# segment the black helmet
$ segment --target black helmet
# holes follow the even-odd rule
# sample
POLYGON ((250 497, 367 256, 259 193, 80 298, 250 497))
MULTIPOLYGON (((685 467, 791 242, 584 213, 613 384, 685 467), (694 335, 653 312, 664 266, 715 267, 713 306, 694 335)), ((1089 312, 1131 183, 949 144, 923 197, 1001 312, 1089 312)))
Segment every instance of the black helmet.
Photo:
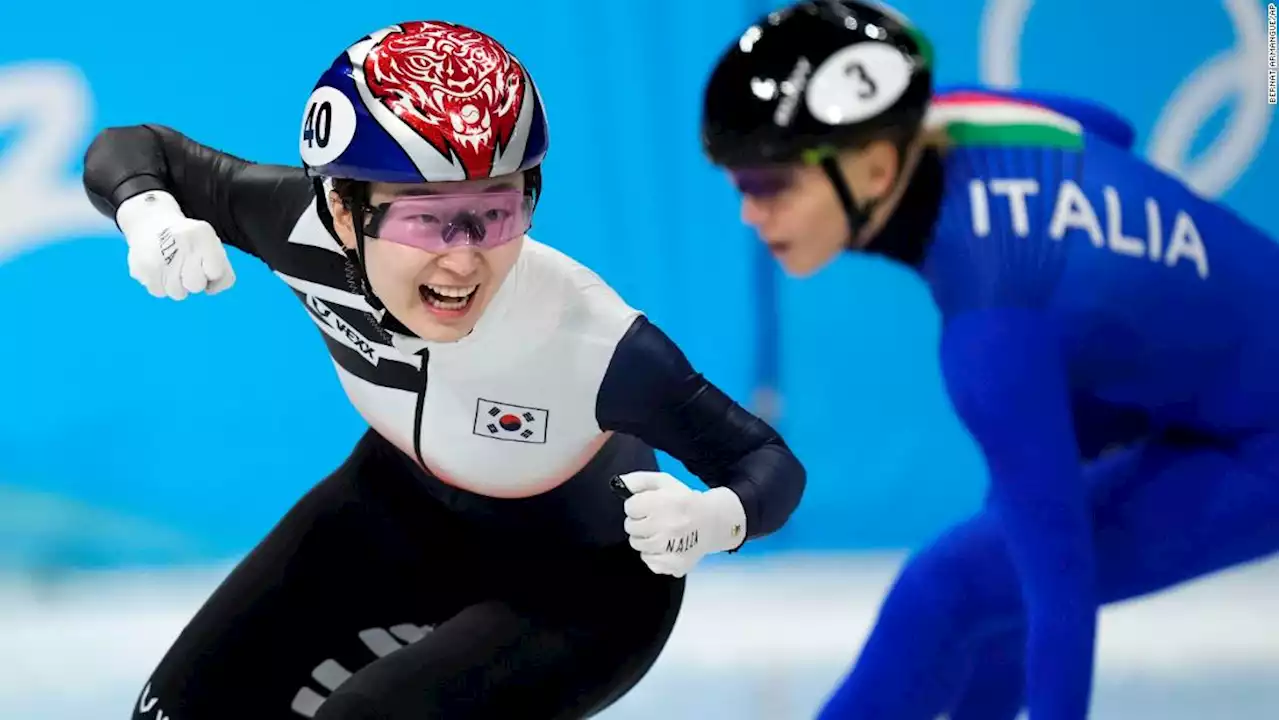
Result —
POLYGON ((918 128, 932 93, 932 46, 904 17, 882 6, 858 0, 810 0, 767 15, 746 30, 720 58, 705 88, 702 127, 703 149, 715 164, 727 166, 754 165, 820 159, 810 153, 859 144, 884 127, 918 128))

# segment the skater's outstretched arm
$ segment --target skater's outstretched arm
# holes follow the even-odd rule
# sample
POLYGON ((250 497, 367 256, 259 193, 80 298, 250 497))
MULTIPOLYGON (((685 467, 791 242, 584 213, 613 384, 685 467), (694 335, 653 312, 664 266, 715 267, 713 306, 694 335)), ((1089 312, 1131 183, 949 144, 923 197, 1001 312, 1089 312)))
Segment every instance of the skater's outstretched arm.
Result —
POLYGON ((285 237, 314 195, 313 185, 301 168, 252 163, 200 144, 177 131, 161 125, 147 124, 103 129, 94 139, 85 154, 84 184, 92 204, 106 216, 116 220, 121 204, 148 191, 171 194, 187 218, 208 222, 222 242, 259 257, 259 246, 285 237))

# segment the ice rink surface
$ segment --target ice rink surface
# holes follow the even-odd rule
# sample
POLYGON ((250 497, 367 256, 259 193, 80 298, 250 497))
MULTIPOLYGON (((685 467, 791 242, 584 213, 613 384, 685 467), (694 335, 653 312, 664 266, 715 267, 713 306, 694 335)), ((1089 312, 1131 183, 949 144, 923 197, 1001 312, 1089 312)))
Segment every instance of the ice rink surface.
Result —
MULTIPOLYGON (((691 580, 685 609, 663 657, 634 691, 600 717, 609 720, 783 720, 810 718, 856 653, 902 556, 729 558, 699 570, 691 580)), ((122 572, 75 575, 33 583, 30 578, 10 577, 0 580, 0 720, 125 720, 153 664, 227 568, 154 573, 122 572)), ((1270 560, 1210 577, 1169 593, 1105 609, 1102 616, 1094 720, 1271 720, 1280 716, 1280 580, 1276 561, 1270 560)))

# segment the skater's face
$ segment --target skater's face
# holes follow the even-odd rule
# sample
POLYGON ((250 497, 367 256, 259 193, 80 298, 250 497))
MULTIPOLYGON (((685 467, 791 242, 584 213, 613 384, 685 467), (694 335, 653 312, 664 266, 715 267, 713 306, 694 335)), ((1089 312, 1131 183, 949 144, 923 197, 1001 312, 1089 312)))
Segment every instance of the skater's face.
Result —
MULTIPOLYGON (((532 208, 523 193, 523 175, 518 174, 471 181, 412 184, 371 183, 368 206, 375 212, 366 211, 365 267, 373 291, 394 317, 420 338, 440 342, 457 341, 471 332, 519 256, 532 208)), ((335 194, 329 198, 337 232, 348 249, 356 246, 351 214, 335 194)))
MULTIPOLYGON (((743 222, 753 227, 786 272, 793 277, 807 277, 825 266, 850 245, 848 219, 835 188, 819 164, 795 164, 791 165, 731 170, 730 174, 742 194, 741 215, 743 222)), ((892 188, 897 169, 896 152, 889 142, 877 141, 861 149, 844 151, 836 157, 842 173, 856 202, 862 204, 874 198, 884 197, 892 188)), ((871 232, 867 232, 854 239, 852 246, 860 247, 869 241, 871 232)), ((870 222, 866 230, 874 231, 870 222)))

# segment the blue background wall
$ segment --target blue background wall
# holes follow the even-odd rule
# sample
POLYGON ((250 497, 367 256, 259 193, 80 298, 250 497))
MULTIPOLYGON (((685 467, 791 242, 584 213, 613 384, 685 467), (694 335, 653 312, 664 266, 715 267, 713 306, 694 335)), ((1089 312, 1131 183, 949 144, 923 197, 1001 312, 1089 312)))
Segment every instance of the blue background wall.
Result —
MULTIPOLYGON (((732 189, 701 157, 696 133, 702 81, 718 54, 766 4, 750 0, 648 0, 634 3, 555 0, 438 4, 384 0, 375 3, 224 0, 213 5, 167 4, 161 12, 134 5, 66 0, 60 3, 6 3, 0 10, 0 308, 0 565, 45 566, 188 562, 237 555, 247 549, 305 489, 339 463, 363 428, 342 395, 317 332, 286 288, 247 256, 233 254, 240 280, 229 294, 177 303, 153 299, 127 275, 123 242, 88 206, 79 183, 80 157, 95 131, 110 124, 166 123, 205 143, 254 160, 294 163, 302 103, 333 56, 358 36, 394 21, 438 16, 481 28, 503 40, 532 70, 547 101, 553 130, 544 198, 533 234, 586 262, 670 332, 704 371, 745 403, 774 374, 782 402, 778 424, 811 469, 811 488, 794 523, 756 550, 910 547, 978 503, 984 480, 982 463, 943 399, 933 357, 937 321, 923 289, 909 274, 882 261, 848 258, 807 283, 781 282, 757 265, 758 247, 739 223, 732 189)), ((1257 0, 904 0, 899 4, 936 42, 941 84, 987 82, 1084 93, 1113 106, 1139 127, 1138 149, 1275 235, 1277 231, 1277 114, 1266 98, 1266 7, 1257 0)))

